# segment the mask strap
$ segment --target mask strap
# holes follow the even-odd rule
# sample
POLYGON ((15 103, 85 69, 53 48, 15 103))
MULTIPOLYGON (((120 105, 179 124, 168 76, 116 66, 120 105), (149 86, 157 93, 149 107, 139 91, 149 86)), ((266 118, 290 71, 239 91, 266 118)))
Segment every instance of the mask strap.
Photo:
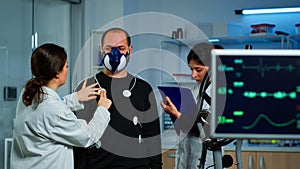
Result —
POLYGON ((94 79, 95 79, 100 88, 102 88, 99 82, 96 77, 96 75, 94 75, 94 79))

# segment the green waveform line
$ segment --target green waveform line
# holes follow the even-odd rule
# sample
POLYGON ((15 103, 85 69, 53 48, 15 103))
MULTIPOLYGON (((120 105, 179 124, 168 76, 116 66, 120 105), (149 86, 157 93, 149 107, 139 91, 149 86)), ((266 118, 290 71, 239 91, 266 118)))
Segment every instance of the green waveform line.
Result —
POLYGON ((296 99, 297 95, 296 92, 292 92, 288 93, 280 91, 274 92, 275 93, 262 92, 258 93, 260 92, 246 91, 245 91, 243 95, 244 95, 244 97, 252 98, 259 97, 259 96, 263 98, 268 97, 274 97, 276 99, 282 99, 286 97, 290 97, 292 99, 296 99))
POLYGON ((293 119, 284 123, 276 123, 272 121, 264 114, 260 114, 255 121, 251 124, 247 126, 243 126, 243 130, 244 129, 248 130, 254 128, 260 120, 262 118, 263 118, 270 124, 276 127, 284 127, 289 125, 295 122, 296 120, 297 119, 293 119))
POLYGON ((263 60, 261 59, 259 59, 259 64, 257 65, 252 66, 248 66, 243 64, 242 67, 244 69, 254 69, 258 71, 259 73, 260 71, 261 77, 264 77, 265 71, 267 71, 274 70, 278 72, 282 70, 289 70, 287 71, 292 72, 295 68, 294 66, 290 64, 286 66, 281 66, 283 65, 278 64, 271 66, 265 65, 263 64, 263 60))

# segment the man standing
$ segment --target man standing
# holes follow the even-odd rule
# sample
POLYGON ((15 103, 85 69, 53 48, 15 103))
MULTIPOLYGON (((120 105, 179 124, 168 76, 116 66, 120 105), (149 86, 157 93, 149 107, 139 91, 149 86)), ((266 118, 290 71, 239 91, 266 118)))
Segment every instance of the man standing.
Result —
MULTIPOLYGON (((109 110, 111 113, 111 119, 109 124, 101 139, 101 148, 91 147, 86 149, 78 148, 74 148, 75 169, 124 169, 128 168, 141 169, 162 169, 161 152, 160 126, 157 107, 152 87, 145 81, 128 73, 125 69, 129 60, 132 50, 131 39, 128 33, 124 30, 120 28, 112 28, 103 33, 100 49, 102 57, 102 61, 105 67, 103 70, 92 77, 88 78, 89 83, 97 82, 100 87, 105 89, 108 98, 112 100, 112 105, 109 110)), ((89 121, 92 116, 90 113, 95 107, 96 100, 84 102, 85 110, 76 112, 78 118, 83 118, 89 121)), ((81 83, 78 88, 83 84, 81 83)))

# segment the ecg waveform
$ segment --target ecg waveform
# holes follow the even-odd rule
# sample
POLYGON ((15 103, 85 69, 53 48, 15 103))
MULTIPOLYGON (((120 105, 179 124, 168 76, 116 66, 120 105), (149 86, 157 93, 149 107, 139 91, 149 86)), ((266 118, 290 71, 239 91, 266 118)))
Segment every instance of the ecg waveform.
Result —
POLYGON ((274 70, 278 72, 282 70, 286 70, 290 72, 294 71, 295 67, 293 65, 289 64, 285 66, 283 66, 279 64, 268 66, 270 65, 264 65, 262 57, 261 59, 260 57, 259 62, 257 65, 249 66, 248 66, 244 64, 242 66, 243 69, 253 69, 258 71, 259 72, 260 72, 261 77, 264 77, 265 76, 265 72, 268 71, 274 70))
POLYGON ((245 91, 243 95, 245 96, 243 97, 252 98, 259 97, 259 96, 263 98, 270 97, 274 97, 276 99, 283 99, 287 97, 290 97, 292 99, 296 99, 297 95, 297 93, 295 92, 291 92, 289 93, 281 91, 273 92, 275 93, 261 92, 245 91))
POLYGON ((296 119, 292 119, 286 122, 280 123, 272 122, 274 121, 270 120, 270 118, 264 114, 260 114, 255 120, 253 123, 247 126, 243 126, 243 129, 248 130, 249 130, 255 127, 259 121, 263 118, 270 124, 276 127, 285 127, 290 125, 296 122, 296 119))

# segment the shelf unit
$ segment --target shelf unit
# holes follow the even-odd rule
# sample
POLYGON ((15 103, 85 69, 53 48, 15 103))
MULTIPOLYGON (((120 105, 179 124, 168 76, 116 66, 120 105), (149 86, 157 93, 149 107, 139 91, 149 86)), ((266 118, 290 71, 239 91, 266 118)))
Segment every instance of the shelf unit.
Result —
POLYGON ((225 48, 225 49, 230 48, 244 49, 245 45, 249 44, 255 46, 253 49, 257 48, 264 49, 272 48, 283 49, 288 48, 288 37, 283 35, 253 35, 251 36, 235 36, 229 37, 213 38, 209 39, 210 42, 214 44, 219 44, 225 48))

